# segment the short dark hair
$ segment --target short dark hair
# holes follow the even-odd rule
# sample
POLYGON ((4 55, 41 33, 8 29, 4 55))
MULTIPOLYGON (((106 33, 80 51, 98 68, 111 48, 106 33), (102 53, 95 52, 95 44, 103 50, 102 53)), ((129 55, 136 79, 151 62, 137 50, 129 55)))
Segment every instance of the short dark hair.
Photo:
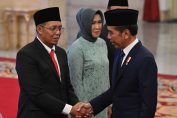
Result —
POLYGON ((136 34, 137 36, 138 29, 138 25, 131 25, 127 26, 115 26, 115 29, 121 32, 122 32, 126 29, 128 29, 130 31, 131 35, 135 36, 136 34))

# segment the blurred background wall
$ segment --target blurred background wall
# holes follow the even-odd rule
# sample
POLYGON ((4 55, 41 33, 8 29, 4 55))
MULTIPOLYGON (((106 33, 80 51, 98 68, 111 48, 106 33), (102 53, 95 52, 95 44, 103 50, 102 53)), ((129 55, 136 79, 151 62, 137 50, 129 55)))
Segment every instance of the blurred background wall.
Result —
MULTIPOLYGON (((21 48, 23 46, 34 39, 35 35, 35 27, 32 15, 36 10, 48 7, 56 6, 61 8, 60 9, 62 20, 63 25, 66 26, 66 6, 67 8, 66 1, 64 0, 32 0, 28 1, 20 0, 7 0, 5 1, 3 0, 0 5, 0 36, 1 34, 0 43, 0 49, 3 50, 12 50, 21 48)), ((63 47, 66 47, 67 43, 67 40, 63 40, 63 39, 67 39, 67 33, 64 33, 64 35, 62 35, 60 43, 63 47)))
MULTIPOLYGON (((61 38, 61 40, 59 44, 60 45, 65 48, 67 48, 75 39, 77 33, 79 29, 78 28, 75 18, 77 11, 82 7, 89 7, 99 9, 103 11, 103 13, 106 9, 108 0, 32 0, 28 1, 24 0, 0 0, 1 1, 0 8, 0 36, 1 34, 0 43, 0 50, 12 50, 21 48, 23 46, 29 42, 32 41, 35 35, 35 28, 34 23, 32 17, 33 12, 36 10, 52 6, 56 6, 60 7, 60 11, 63 25, 65 27, 65 31, 61 38)), ((170 20, 177 19, 177 0, 159 0, 160 21, 166 21, 170 20)), ((139 22, 140 24, 143 20, 142 21, 145 0, 129 0, 129 8, 138 9, 139 11, 139 22)))

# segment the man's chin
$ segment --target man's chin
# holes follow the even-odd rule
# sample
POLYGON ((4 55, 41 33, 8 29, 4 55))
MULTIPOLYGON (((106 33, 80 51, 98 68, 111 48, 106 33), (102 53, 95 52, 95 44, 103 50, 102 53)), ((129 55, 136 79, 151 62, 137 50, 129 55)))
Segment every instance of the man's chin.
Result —
POLYGON ((59 39, 55 39, 54 41, 53 39, 53 43, 58 43, 59 39))
POLYGON ((121 48, 121 47, 114 44, 113 46, 116 48, 121 48))
POLYGON ((58 41, 54 42, 53 41, 53 45, 57 45, 58 43, 58 41))
POLYGON ((111 44, 116 48, 117 48, 117 45, 114 43, 111 44))

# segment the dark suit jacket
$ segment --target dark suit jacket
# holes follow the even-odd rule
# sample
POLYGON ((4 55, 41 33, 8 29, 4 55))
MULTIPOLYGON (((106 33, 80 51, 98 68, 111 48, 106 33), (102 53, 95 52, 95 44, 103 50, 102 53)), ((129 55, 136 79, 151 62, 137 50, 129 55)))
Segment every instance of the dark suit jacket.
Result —
POLYGON ((112 84, 111 80, 112 81, 111 77, 112 79, 112 72, 114 60, 115 50, 116 50, 114 46, 112 44, 107 37, 108 33, 107 25, 105 24, 103 27, 102 32, 100 36, 103 40, 104 39, 107 45, 108 52, 109 66, 109 71, 110 85, 112 84))
POLYGON ((62 114, 61 113, 66 103, 73 105, 77 102, 78 102, 78 99, 75 94, 72 86, 70 82, 68 65, 67 63, 67 59, 66 52, 61 48, 56 46, 56 53, 58 61, 60 66, 61 74, 61 83, 53 63, 48 52, 47 51, 39 41, 40 40, 36 39, 33 42, 25 46, 17 53, 16 64, 16 68, 18 75, 19 82, 20 88, 20 94, 19 98, 18 113, 17 117, 20 118, 65 118, 66 116, 62 114))
POLYGON ((112 103, 113 105, 112 111, 113 110, 112 118, 154 118, 155 110, 156 112, 157 96, 157 67, 153 56, 139 41, 133 48, 129 53, 124 62, 120 70, 116 79, 112 81, 112 87, 107 91, 101 95, 91 101, 90 102, 93 108, 95 114, 99 113, 102 110, 107 106, 112 103), (127 59, 131 56, 131 60, 127 63, 127 59))

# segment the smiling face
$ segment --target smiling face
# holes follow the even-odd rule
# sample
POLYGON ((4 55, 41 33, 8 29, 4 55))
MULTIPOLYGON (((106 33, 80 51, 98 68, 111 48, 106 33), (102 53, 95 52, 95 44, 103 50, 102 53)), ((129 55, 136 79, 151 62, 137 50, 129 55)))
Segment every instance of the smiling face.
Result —
POLYGON ((43 24, 37 26, 37 30, 40 38, 42 42, 48 46, 48 47, 52 47, 53 45, 57 45, 61 34, 62 32, 61 28, 62 26, 61 22, 59 21, 51 21, 47 22, 43 24))
POLYGON ((91 28, 92 35, 94 38, 98 38, 100 36, 102 28, 102 20, 100 15, 99 14, 95 14, 93 20, 91 28))

